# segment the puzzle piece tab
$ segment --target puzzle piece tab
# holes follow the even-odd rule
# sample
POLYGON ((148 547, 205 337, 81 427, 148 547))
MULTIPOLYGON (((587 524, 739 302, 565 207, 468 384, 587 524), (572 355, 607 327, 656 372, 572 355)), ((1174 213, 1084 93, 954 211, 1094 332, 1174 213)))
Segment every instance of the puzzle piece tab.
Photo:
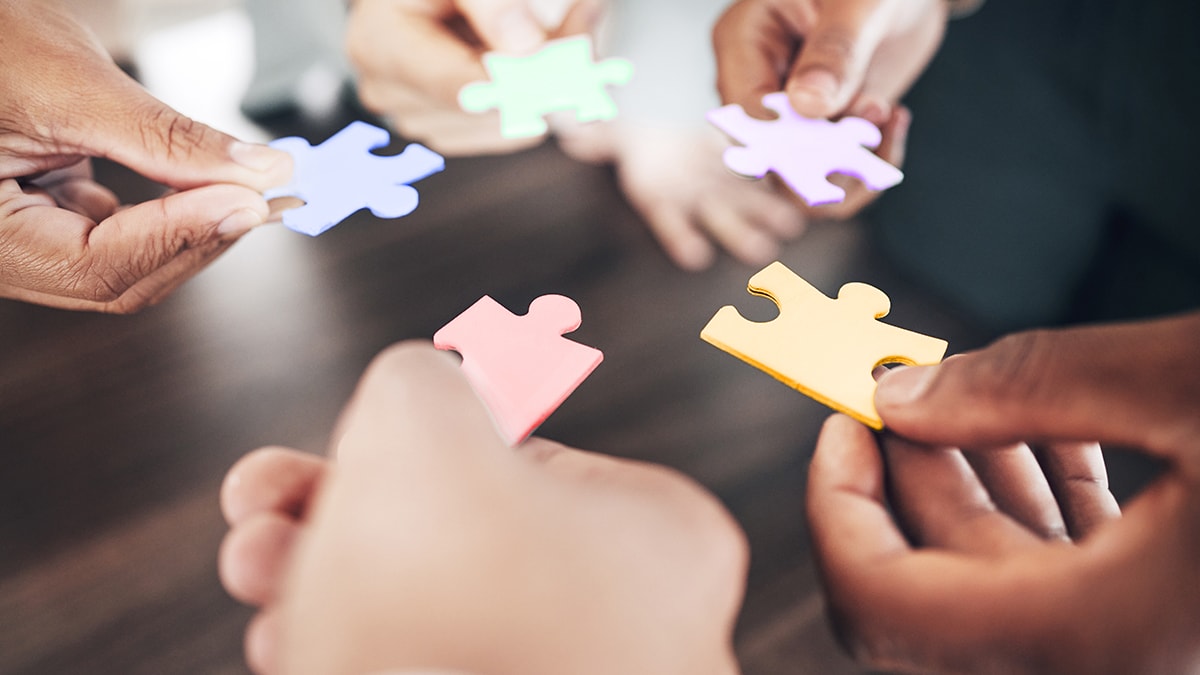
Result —
POLYGON ((948 342, 877 321, 890 311, 890 301, 882 291, 864 283, 843 284, 836 299, 829 298, 781 263, 776 261, 751 277, 748 292, 771 299, 779 308, 779 316, 770 322, 747 321, 733 306, 723 306, 702 330, 702 339, 768 373, 797 390, 876 429, 884 428, 873 402, 876 384, 871 372, 881 364, 932 365, 942 361, 948 342))
POLYGON ((293 156, 294 168, 291 183, 264 193, 265 198, 296 197, 305 201, 305 205, 283 212, 283 224, 290 229, 312 236, 319 235, 362 208, 367 208, 379 218, 398 218, 409 214, 418 206, 419 194, 409 184, 441 171, 445 167, 444 157, 418 144, 410 144, 399 155, 383 156, 372 154, 371 150, 386 146, 390 141, 389 131, 356 120, 320 145, 313 146, 301 137, 287 137, 271 142, 270 146, 287 152, 293 156))
POLYGON ((592 44, 588 35, 550 41, 538 52, 525 56, 511 56, 493 52, 484 55, 484 64, 492 81, 467 84, 459 93, 459 102, 464 111, 482 112, 499 107, 501 118, 501 134, 506 138, 536 137, 545 134, 548 128, 543 116, 553 112, 573 110, 578 121, 586 122, 610 119, 617 115, 617 107, 605 86, 626 84, 632 77, 633 67, 627 60, 614 58, 592 63, 592 44))
POLYGON ((826 179, 831 173, 843 173, 857 178, 872 190, 883 190, 898 184, 903 178, 903 172, 868 150, 878 146, 882 139, 881 131, 867 120, 848 116, 836 122, 802 117, 792 109, 784 92, 765 95, 763 105, 779 114, 776 120, 761 120, 748 116, 740 105, 729 105, 710 111, 707 115, 708 120, 744 147, 729 147, 724 154, 725 165, 734 172, 745 177, 763 178, 769 170, 774 172, 811 206, 843 201, 846 192, 826 179))
POLYGON ((567 339, 563 335, 578 328, 581 322, 580 308, 572 299, 559 295, 545 295, 534 300, 525 316, 515 315, 486 295, 437 332, 433 338, 436 348, 457 351, 463 356, 462 371, 489 410, 503 438, 511 445, 518 445, 539 425, 584 381, 603 359, 601 351, 567 339))

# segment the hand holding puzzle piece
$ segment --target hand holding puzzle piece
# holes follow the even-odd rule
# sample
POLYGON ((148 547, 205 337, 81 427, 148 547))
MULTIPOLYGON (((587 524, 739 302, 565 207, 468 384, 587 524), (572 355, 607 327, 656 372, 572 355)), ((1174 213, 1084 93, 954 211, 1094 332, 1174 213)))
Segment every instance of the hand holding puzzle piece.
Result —
POLYGON ((409 214, 418 206, 419 194, 409 184, 443 170, 445 165, 443 157, 419 144, 410 144, 399 155, 387 156, 374 155, 371 150, 386 146, 391 139, 388 131, 357 120, 321 144, 313 146, 301 137, 287 137, 272 142, 269 146, 291 153, 294 163, 293 178, 288 185, 267 191, 264 196, 269 200, 281 197, 297 197, 305 201, 304 205, 283 212, 283 223, 287 228, 312 236, 319 235, 362 208, 368 208, 379 218, 398 218, 409 214))
POLYGON ((550 41, 539 52, 526 56, 514 56, 491 52, 484 56, 484 64, 493 81, 468 84, 459 93, 460 106, 467 112, 483 112, 498 107, 501 117, 501 135, 507 138, 535 137, 547 133, 548 127, 543 116, 553 112, 573 110, 579 123, 610 119, 617 115, 617 107, 605 86, 626 84, 633 75, 633 65, 622 59, 607 59, 593 64, 591 40, 587 35, 550 41))
POLYGON ((847 116, 836 122, 802 117, 793 110, 785 93, 777 92, 764 96, 763 104, 780 115, 776 120, 760 120, 749 116, 740 105, 729 105, 710 111, 706 117, 709 121, 742 145, 728 148, 724 155, 725 164, 733 172, 746 177, 762 178, 771 170, 811 206, 839 202, 845 198, 845 190, 827 181, 829 174, 842 173, 859 179, 871 190, 884 190, 901 182, 903 175, 901 171, 870 151, 882 142, 881 131, 867 120, 847 116))
POLYGON ((769 322, 747 321, 733 306, 723 306, 702 330, 702 339, 768 373, 797 390, 878 430, 884 428, 873 402, 876 384, 871 372, 882 364, 932 365, 942 361, 948 342, 877 321, 890 311, 890 301, 884 293, 866 283, 849 283, 842 286, 836 299, 829 298, 778 261, 773 263, 751 277, 748 292, 771 299, 779 308, 779 317, 769 322))
POLYGON ((525 316, 515 315, 486 295, 433 335, 435 348, 456 350, 463 356, 462 371, 491 413, 499 431, 509 445, 518 445, 559 406, 590 374, 604 358, 600 351, 565 338, 564 334, 578 328, 581 323, 580 309, 572 299, 559 295, 545 295, 534 300, 525 316))

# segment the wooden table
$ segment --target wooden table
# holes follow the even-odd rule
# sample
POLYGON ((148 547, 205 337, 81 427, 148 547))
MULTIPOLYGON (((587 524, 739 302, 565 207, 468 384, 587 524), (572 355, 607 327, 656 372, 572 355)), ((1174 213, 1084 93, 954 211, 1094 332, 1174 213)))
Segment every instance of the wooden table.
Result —
MULTIPOLYGON (((450 161, 447 172, 419 183, 423 204, 411 217, 389 223, 362 213, 316 240, 274 226, 260 229, 158 307, 127 317, 71 313, 0 300, 0 672, 12 675, 75 673, 242 673, 241 632, 250 612, 226 596, 216 579, 216 551, 224 529, 216 498, 223 473, 240 455, 262 444, 283 444, 322 453, 332 423, 368 360, 390 342, 430 335, 485 292, 518 312, 541 293, 565 293, 581 305, 584 324, 572 337, 605 351, 605 362, 541 429, 541 434, 576 446, 671 465, 693 476, 721 496, 749 534, 753 561, 737 642, 746 673, 854 673, 829 636, 809 554, 803 511, 805 469, 826 409, 699 340, 698 331, 719 306, 734 303, 752 318, 768 319, 773 306, 744 292, 753 269, 724 260, 705 274, 682 273, 669 262, 622 198, 609 170, 576 164, 550 145, 516 156, 450 161)), ((780 257, 828 294, 851 279, 874 283, 891 295, 895 323, 948 338, 953 352, 977 343, 981 336, 889 270, 857 224, 817 224, 780 257)), ((151 189, 120 170, 103 167, 108 182, 132 200, 151 189)))

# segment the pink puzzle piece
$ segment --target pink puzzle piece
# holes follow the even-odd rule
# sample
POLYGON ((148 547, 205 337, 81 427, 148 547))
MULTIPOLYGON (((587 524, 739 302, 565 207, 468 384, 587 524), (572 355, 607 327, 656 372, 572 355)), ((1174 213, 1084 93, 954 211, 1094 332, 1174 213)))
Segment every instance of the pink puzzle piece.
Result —
POLYGON ((882 139, 881 131, 865 119, 846 117, 836 122, 802 117, 791 108, 785 93, 777 92, 764 96, 763 105, 779 114, 776 120, 761 120, 748 116, 740 105, 729 105, 710 111, 706 119, 745 147, 732 147, 725 150, 724 161, 729 170, 747 177, 761 178, 772 170, 811 206, 842 201, 845 197, 845 190, 827 181, 827 176, 833 173, 843 173, 859 179, 871 190, 884 190, 901 182, 904 173, 868 150, 878 146, 882 139))
POLYGON ((516 445, 525 439, 580 385, 604 358, 599 350, 566 339, 563 335, 578 328, 582 321, 578 304, 562 295, 545 295, 534 300, 525 316, 515 315, 486 295, 433 335, 436 348, 458 351, 463 357, 462 370, 489 410, 501 434, 510 445, 516 445))

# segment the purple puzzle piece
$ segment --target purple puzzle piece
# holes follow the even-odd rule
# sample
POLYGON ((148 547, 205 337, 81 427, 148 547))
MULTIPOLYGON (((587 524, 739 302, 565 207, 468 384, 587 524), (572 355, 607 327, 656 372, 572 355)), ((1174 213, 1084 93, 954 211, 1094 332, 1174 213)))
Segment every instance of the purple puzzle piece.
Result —
POLYGON ((301 137, 287 137, 271 142, 270 146, 292 154, 294 165, 293 177, 288 185, 265 192, 266 199, 289 196, 304 199, 305 205, 283 212, 283 223, 288 228, 312 236, 321 234, 362 208, 368 208, 379 218, 396 218, 407 215, 418 206, 418 192, 408 184, 444 170, 444 157, 418 144, 410 144, 399 155, 383 156, 372 154, 371 150, 386 146, 390 140, 389 131, 357 120, 346 127, 320 145, 313 146, 301 137))
POLYGON ((882 139, 880 130, 863 118, 846 117, 836 122, 802 117, 791 108, 785 93, 777 92, 764 96, 763 104, 780 115, 776 120, 761 120, 748 116, 740 105, 729 105, 710 111, 706 119, 745 147, 729 147, 724 154, 725 165, 731 170, 743 176, 761 178, 772 170, 811 206, 843 201, 845 190, 827 181, 827 175, 841 173, 858 178, 871 190, 883 190, 898 184, 903 178, 903 172, 868 150, 878 146, 882 139))

